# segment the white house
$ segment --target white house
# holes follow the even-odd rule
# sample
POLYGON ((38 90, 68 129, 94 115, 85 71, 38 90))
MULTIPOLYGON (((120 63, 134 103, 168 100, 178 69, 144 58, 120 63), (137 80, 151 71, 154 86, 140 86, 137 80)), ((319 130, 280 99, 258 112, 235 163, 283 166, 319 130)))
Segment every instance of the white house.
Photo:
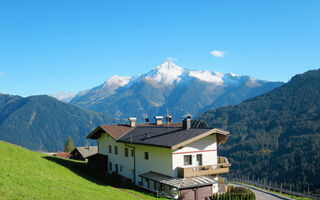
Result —
POLYGON ((167 120, 167 123, 162 123, 162 117, 159 116, 155 117, 156 124, 136 124, 136 118, 129 118, 130 125, 102 125, 98 127, 86 137, 98 140, 98 153, 107 156, 107 168, 108 174, 116 173, 130 180, 137 185, 147 189, 173 198, 188 199, 205 199, 218 192, 218 175, 224 173, 228 173, 230 165, 225 157, 218 157, 217 152, 218 144, 226 142, 230 132, 215 128, 197 127, 192 126, 190 118, 183 119, 183 123, 171 123, 171 120, 167 120))

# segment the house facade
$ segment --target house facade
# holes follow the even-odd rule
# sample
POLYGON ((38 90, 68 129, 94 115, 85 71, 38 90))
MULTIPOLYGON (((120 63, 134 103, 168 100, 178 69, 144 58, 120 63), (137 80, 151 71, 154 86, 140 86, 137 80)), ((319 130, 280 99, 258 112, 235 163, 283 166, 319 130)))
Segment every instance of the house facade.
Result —
POLYGON ((218 156, 217 151, 218 144, 222 144, 227 140, 229 133, 221 129, 201 127, 192 127, 190 118, 184 119, 183 123, 172 123, 169 121, 162 123, 161 117, 155 117, 156 124, 135 124, 135 118, 129 118, 130 125, 101 125, 88 135, 87 138, 96 139, 98 144, 98 153, 107 156, 107 174, 116 173, 130 180, 137 185, 144 188, 172 198, 189 199, 204 199, 209 197, 218 192, 218 175, 224 173, 228 173, 230 164, 226 158, 218 156))

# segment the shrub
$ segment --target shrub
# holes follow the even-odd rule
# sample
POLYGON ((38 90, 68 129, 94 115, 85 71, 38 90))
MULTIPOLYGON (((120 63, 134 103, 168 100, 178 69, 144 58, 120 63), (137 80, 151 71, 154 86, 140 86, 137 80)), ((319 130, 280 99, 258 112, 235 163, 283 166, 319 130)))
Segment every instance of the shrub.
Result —
POLYGON ((248 189, 243 187, 239 187, 229 186, 227 192, 227 193, 218 194, 214 194, 212 197, 213 200, 254 200, 256 199, 255 195, 252 191, 248 189))

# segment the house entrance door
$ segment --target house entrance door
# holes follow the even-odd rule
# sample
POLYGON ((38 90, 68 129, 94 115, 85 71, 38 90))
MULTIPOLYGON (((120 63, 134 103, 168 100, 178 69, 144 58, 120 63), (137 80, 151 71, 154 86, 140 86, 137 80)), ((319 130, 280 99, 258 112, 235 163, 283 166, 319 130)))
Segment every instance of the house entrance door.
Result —
POLYGON ((202 154, 197 154, 196 156, 197 166, 202 166, 202 154))

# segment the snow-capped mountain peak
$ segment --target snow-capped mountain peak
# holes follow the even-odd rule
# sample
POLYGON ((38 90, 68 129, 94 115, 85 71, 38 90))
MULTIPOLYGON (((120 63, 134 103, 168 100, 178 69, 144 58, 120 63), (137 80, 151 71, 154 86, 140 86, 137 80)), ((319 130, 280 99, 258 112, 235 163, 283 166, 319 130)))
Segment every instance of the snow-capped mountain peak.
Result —
POLYGON ((270 90, 282 84, 280 83, 271 83, 253 79, 245 75, 237 75, 230 73, 223 74, 212 70, 202 71, 185 69, 177 65, 170 60, 166 60, 165 62, 155 67, 149 72, 134 76, 113 76, 102 84, 88 91, 82 92, 72 99, 71 103, 89 109, 114 115, 120 119, 123 119, 133 115, 141 120, 144 114, 151 115, 162 115, 167 108, 174 120, 180 120, 187 112, 196 115, 208 108, 240 103, 243 100, 270 90))
POLYGON ((132 78, 131 76, 126 76, 122 77, 122 76, 115 75, 113 76, 107 80, 103 86, 103 88, 108 87, 114 87, 119 88, 117 87, 122 87, 128 84, 132 78))
POLYGON ((181 81, 181 77, 179 77, 183 74, 184 70, 183 68, 178 66, 171 61, 167 60, 165 62, 160 65, 159 65, 156 67, 150 72, 146 74, 145 78, 148 80, 154 81, 156 82, 160 82, 166 85, 170 85, 174 83, 176 81, 177 83, 181 81))

